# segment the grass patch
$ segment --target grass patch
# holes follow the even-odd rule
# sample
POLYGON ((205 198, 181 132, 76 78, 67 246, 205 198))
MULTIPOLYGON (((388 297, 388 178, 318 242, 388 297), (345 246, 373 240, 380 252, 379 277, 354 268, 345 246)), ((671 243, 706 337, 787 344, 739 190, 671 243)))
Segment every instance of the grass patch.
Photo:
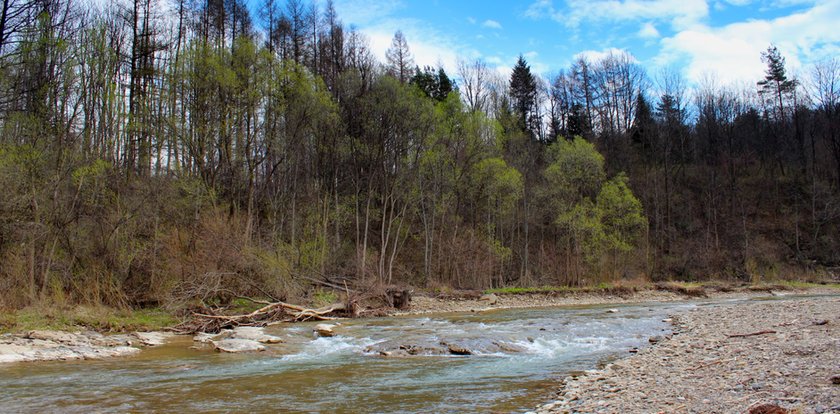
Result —
POLYGON ((72 330, 89 329, 106 332, 118 332, 159 330, 174 325, 178 322, 171 314, 161 309, 121 310, 104 307, 95 307, 79 306, 74 308, 64 309, 53 307, 30 307, 19 310, 0 313, 0 332, 23 332, 31 330, 72 330))
POLYGON ((314 293, 312 297, 312 302, 315 307, 321 307, 330 305, 338 302, 339 298, 337 294, 330 290, 317 289, 314 293))

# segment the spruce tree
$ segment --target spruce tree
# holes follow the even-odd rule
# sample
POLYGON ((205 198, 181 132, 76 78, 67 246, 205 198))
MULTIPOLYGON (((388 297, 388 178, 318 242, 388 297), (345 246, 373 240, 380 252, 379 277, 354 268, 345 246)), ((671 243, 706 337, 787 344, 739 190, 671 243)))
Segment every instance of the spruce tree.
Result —
POLYGON ((531 127, 531 118, 536 107, 536 98, 537 92, 536 81, 527 63, 521 54, 513 70, 510 81, 510 91, 512 108, 516 113, 519 118, 519 124, 522 129, 531 133, 533 138, 534 132, 531 127))

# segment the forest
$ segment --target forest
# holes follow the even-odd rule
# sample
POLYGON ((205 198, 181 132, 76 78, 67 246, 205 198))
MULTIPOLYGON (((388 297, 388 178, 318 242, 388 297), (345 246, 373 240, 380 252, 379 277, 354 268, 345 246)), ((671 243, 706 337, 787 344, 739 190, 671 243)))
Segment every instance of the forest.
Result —
POLYGON ((406 285, 429 289, 484 289, 511 286, 584 286, 621 280, 767 280, 835 276, 840 261, 840 61, 827 59, 791 75, 780 52, 771 44, 761 56, 767 74, 748 85, 722 85, 712 77, 691 85, 676 69, 649 74, 631 54, 619 51, 593 61, 583 57, 551 74, 535 74, 521 55, 508 78, 482 60, 460 61, 456 71, 416 64, 407 38, 398 31, 384 61, 377 60, 364 34, 343 24, 331 2, 262 0, 254 17, 243 0, 125 0, 117 3, 74 0, 3 0, 0 15, 0 293, 0 306, 14 309, 38 303, 99 304, 119 307, 191 304, 247 295, 282 299, 308 296, 313 282, 343 286, 406 285))

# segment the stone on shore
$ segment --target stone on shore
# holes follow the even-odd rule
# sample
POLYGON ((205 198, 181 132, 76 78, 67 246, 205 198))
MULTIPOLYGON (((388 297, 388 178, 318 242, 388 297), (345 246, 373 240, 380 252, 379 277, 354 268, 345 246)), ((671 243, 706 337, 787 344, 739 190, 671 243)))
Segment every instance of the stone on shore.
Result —
POLYGON ((663 412, 780 414, 787 412, 814 414, 831 411, 831 407, 838 406, 838 389, 833 376, 837 375, 837 340, 840 336, 840 324, 834 323, 840 314, 840 298, 835 296, 822 298, 798 298, 756 303, 722 303, 683 312, 673 318, 675 336, 664 335, 656 346, 633 350, 636 355, 607 365, 604 369, 566 378, 555 402, 538 408, 536 413, 594 413, 635 412, 654 413, 663 412), (812 324, 814 319, 830 321, 822 325, 812 324), (776 333, 772 335, 763 334, 771 330, 776 333))
POLYGON ((61 360, 97 359, 130 355, 139 352, 138 348, 127 346, 130 342, 126 337, 121 335, 107 336, 94 332, 75 333, 55 331, 37 330, 21 335, 5 335, 0 338, 0 363, 9 362, 25 362, 61 360))
POLYGON ((481 296, 478 301, 483 301, 487 302, 488 305, 496 305, 498 302, 498 297, 496 294, 490 293, 491 294, 486 294, 481 296))

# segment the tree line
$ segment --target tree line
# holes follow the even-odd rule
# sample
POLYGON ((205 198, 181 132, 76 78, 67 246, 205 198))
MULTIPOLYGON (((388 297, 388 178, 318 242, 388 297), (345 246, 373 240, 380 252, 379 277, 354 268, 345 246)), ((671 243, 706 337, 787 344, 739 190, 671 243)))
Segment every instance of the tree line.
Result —
POLYGON ((840 170, 839 66, 835 60, 816 64, 802 82, 785 73, 784 59, 773 46, 761 57, 767 64, 767 76, 748 88, 734 89, 708 80, 691 89, 675 70, 650 76, 629 53, 614 53, 593 61, 581 57, 570 67, 546 78, 533 73, 522 56, 506 80, 482 61, 460 62, 456 73, 414 64, 408 39, 398 31, 383 63, 376 59, 363 33, 343 25, 330 0, 322 8, 316 2, 263 0, 255 17, 243 0, 129 0, 106 4, 76 0, 3 0, 0 18, 0 222, 0 306, 24 306, 41 300, 116 305, 183 304, 248 294, 281 298, 304 295, 312 280, 363 285, 404 283, 431 288, 475 288, 545 284, 584 285, 623 278, 744 279, 829 270, 837 265, 840 170))

